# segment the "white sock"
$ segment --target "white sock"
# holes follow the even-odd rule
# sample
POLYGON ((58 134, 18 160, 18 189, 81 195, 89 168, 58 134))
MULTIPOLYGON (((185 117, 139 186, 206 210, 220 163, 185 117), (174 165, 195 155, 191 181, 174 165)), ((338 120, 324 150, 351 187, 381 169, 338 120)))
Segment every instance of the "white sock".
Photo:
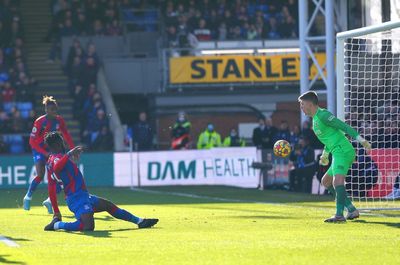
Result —
POLYGON ((60 222, 56 222, 54 225, 54 230, 59 230, 59 226, 60 222))
POLYGON ((31 200, 33 198, 31 197, 30 197, 26 194, 24 198, 26 200, 31 200))
POLYGON ((139 219, 138 224, 140 224, 143 220, 143 218, 137 218, 139 219))
POLYGON ((43 202, 43 203, 47 202, 51 204, 50 198, 49 197, 44 201, 43 202))

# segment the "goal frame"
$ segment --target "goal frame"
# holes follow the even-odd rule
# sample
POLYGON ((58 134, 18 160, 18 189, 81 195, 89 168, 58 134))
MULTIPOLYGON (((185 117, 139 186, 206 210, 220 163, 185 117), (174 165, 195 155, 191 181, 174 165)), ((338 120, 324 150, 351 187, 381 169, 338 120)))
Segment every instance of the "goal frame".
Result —
POLYGON ((336 103, 337 117, 342 120, 344 120, 344 115, 345 111, 344 104, 344 67, 345 63, 344 58, 344 45, 345 39, 355 37, 359 37, 365 35, 386 31, 400 27, 400 21, 391 21, 380 24, 369 26, 352 30, 341 32, 337 34, 336 39, 336 85, 337 89, 336 98, 336 103))
MULTIPOLYGON (((345 63, 344 44, 346 39, 351 38, 360 37, 365 35, 388 31, 393 29, 400 28, 400 21, 391 21, 383 23, 369 26, 352 30, 337 33, 336 38, 336 98, 336 112, 338 118, 345 121, 345 84, 344 80, 345 76, 345 63)), ((368 210, 372 211, 379 210, 400 210, 400 208, 391 208, 362 208, 359 210, 368 210)))

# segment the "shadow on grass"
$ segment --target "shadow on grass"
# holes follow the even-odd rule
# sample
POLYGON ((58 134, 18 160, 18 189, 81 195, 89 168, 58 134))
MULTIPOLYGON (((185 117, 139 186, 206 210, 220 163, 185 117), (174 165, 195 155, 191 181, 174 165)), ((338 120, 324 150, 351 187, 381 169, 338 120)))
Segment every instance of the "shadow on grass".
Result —
POLYGON ((114 238, 124 238, 122 237, 118 237, 111 235, 115 232, 132 231, 138 230, 138 228, 123 228, 125 229, 106 230, 84 231, 86 232, 66 232, 68 233, 76 235, 85 236, 98 237, 103 238, 107 238, 112 236, 114 238))
POLYGON ((284 219, 294 219, 295 217, 286 216, 268 215, 262 215, 254 216, 248 215, 250 216, 233 216, 230 218, 247 219, 277 219, 275 220, 284 219))
POLYGON ((16 238, 8 236, 5 236, 6 238, 11 240, 13 241, 20 242, 24 242, 31 241, 30 239, 22 238, 16 238))
POLYGON ((394 228, 400 228, 400 223, 386 222, 367 221, 365 220, 356 220, 353 222, 357 223, 366 224, 372 224, 383 225, 394 228))
POLYGON ((0 253, 0 264, 22 264, 20 265, 26 264, 25 262, 15 261, 7 259, 7 257, 10 255, 1 255, 0 253))

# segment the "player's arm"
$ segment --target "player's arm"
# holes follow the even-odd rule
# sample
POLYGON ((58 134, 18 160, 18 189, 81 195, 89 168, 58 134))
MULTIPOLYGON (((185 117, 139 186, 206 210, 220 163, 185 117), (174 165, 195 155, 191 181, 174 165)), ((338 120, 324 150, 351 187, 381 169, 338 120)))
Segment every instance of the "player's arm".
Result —
POLYGON ((52 178, 52 174, 48 171, 48 192, 49 196, 52 206, 54 213, 54 217, 58 217, 61 221, 61 215, 60 211, 58 207, 57 194, 57 181, 52 178))
POLYGON ((48 156, 48 152, 43 148, 40 145, 40 138, 39 133, 40 135, 41 122, 40 120, 36 120, 34 123, 30 136, 29 141, 29 143, 32 149, 34 149, 38 152, 46 156, 46 157, 48 156))
POLYGON ((64 119, 60 117, 60 130, 70 149, 74 148, 75 146, 73 142, 73 140, 67 129, 64 119))
POLYGON ((340 130, 347 134, 354 139, 356 139, 362 146, 368 150, 370 150, 371 146, 369 142, 362 137, 356 130, 344 122, 337 118, 331 113, 327 111, 325 111, 319 117, 321 121, 325 124, 329 126, 340 130))

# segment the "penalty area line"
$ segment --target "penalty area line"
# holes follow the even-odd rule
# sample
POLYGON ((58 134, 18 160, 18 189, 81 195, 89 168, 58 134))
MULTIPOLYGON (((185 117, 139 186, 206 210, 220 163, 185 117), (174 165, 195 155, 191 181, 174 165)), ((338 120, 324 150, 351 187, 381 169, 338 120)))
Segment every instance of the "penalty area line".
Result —
POLYGON ((19 244, 18 244, 14 241, 8 238, 1 235, 0 236, 0 242, 2 242, 8 246, 11 247, 20 247, 19 244))

